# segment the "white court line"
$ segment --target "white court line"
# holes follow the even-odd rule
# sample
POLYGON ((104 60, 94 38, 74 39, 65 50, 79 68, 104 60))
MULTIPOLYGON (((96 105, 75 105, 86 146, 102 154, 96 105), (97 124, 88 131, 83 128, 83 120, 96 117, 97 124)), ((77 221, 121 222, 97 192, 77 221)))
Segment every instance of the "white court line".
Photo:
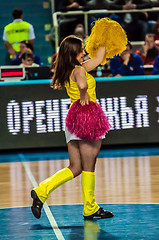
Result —
MULTIPOLYGON (((55 219, 52 214, 49 207, 46 202, 45 202, 43 206, 44 208, 44 210, 52 227, 55 234, 58 240, 65 240, 65 239, 62 234, 55 220, 55 219)), ((28 165, 25 161, 25 159, 23 155, 24 154, 18 154, 18 155, 21 160, 27 174, 34 188, 38 186, 38 185, 28 165)))

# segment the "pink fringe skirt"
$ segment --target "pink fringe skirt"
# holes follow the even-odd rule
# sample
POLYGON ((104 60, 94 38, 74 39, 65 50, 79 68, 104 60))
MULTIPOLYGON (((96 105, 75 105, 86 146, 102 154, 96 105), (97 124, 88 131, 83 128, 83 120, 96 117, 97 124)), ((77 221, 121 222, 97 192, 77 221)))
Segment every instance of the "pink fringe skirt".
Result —
POLYGON ((68 131, 72 134, 76 136, 77 138, 85 140, 97 140, 102 139, 105 134, 109 131, 111 126, 110 125, 107 119, 107 118, 99 104, 95 103, 91 101, 88 105, 86 103, 83 107, 80 103, 80 100, 76 100, 78 101, 74 102, 68 112, 66 119, 66 126, 68 131))

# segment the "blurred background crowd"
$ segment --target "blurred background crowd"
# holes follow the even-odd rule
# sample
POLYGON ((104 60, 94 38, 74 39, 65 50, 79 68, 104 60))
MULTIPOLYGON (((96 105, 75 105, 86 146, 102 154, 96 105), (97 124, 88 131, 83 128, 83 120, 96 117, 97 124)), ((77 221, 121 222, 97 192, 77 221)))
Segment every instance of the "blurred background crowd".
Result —
MULTIPOLYGON (((16 0, 10 5, 5 4, 0 0, 2 25, 1 38, 1 50, 0 65, 7 65, 28 67, 29 66, 36 67, 45 66, 49 66, 53 74, 57 53, 56 44, 57 33, 58 35, 58 46, 62 39, 71 34, 73 34, 81 38, 85 41, 89 35, 94 22, 100 18, 107 17, 120 23, 126 32, 128 37, 129 42, 126 49, 120 56, 116 56, 108 61, 106 65, 98 67, 94 72, 95 76, 119 76, 135 75, 154 74, 159 74, 159 0, 73 0, 67 0, 35 1, 32 3, 31 1, 23 2, 16 0), (55 19, 53 15, 58 12, 61 12, 56 16, 58 24, 58 32, 55 31, 55 19), (84 15, 88 13, 87 25, 88 33, 86 30, 84 15)), ((85 60, 90 57, 86 54, 85 60)))

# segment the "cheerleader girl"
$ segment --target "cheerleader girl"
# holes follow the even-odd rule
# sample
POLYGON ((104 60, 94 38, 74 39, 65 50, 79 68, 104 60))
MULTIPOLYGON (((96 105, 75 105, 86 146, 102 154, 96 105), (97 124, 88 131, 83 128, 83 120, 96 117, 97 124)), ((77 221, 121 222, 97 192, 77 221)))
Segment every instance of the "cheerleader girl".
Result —
MULTIPOLYGON (((96 84, 95 79, 88 72, 92 70, 102 63, 105 63, 105 57, 110 57, 103 36, 101 41, 92 45, 91 37, 97 39, 95 33, 99 34, 98 28, 96 32, 92 31, 87 45, 87 49, 92 58, 84 62, 83 61, 85 52, 82 40, 79 38, 71 35, 67 37, 61 42, 57 58, 55 70, 51 85, 52 89, 59 89, 66 88, 68 96, 70 97, 72 103, 66 118, 66 124, 65 133, 69 156, 69 166, 57 172, 52 176, 40 183, 38 187, 34 188, 31 192, 31 196, 33 199, 32 212, 36 218, 40 218, 41 214, 41 209, 44 203, 48 198, 50 193, 63 184, 81 174, 82 174, 81 178, 82 196, 84 206, 83 213, 84 219, 93 219, 94 217, 103 218, 109 218, 113 217, 113 213, 105 210, 96 203, 94 194, 95 188, 95 170, 96 160, 101 147, 102 138, 104 138, 110 127, 109 123, 100 106, 96 101, 96 90, 95 92, 96 84)), ((119 46, 115 46, 116 52, 110 53, 114 55, 125 50, 127 41, 124 33, 120 26, 118 26, 120 32, 123 36, 124 43, 123 47, 119 46)), ((104 19, 104 26, 108 24, 109 20, 104 19)), ((99 23, 101 28, 101 19, 99 23)), ((103 33, 103 26, 101 30, 103 33)))

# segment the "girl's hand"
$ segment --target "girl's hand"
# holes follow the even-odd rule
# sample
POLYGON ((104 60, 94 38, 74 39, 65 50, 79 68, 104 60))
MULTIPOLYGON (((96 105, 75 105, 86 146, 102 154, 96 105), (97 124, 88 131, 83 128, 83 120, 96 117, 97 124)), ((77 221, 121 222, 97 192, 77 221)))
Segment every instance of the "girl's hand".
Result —
POLYGON ((100 46, 97 51, 95 57, 86 61, 82 63, 82 65, 88 73, 90 71, 92 70, 102 63, 105 57, 105 51, 106 53, 105 48, 105 46, 100 46))
POLYGON ((81 96, 80 99, 80 103, 83 107, 85 104, 89 104, 90 98, 89 94, 87 93, 89 92, 86 92, 84 97, 81 96))

